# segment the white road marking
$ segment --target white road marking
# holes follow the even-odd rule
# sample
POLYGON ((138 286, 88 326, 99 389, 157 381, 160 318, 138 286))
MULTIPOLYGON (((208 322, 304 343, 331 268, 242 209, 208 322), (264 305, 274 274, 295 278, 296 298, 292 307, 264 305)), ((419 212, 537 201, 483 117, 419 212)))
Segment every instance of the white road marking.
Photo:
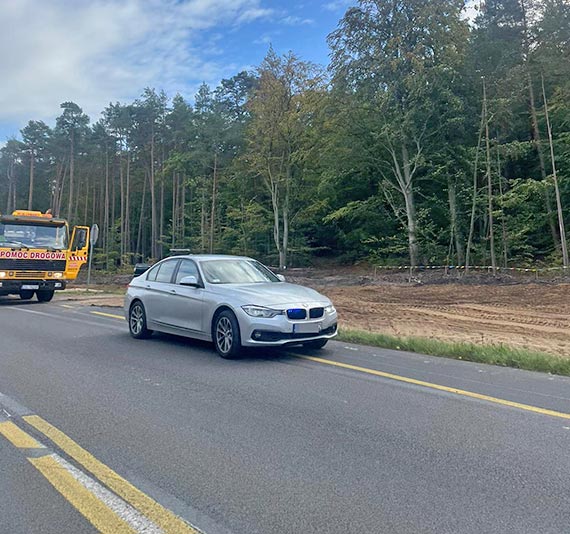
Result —
POLYGON ((53 459, 64 468, 83 486, 94 495, 139 534, 164 534, 164 531, 123 500, 89 476, 75 467, 55 453, 51 455, 53 459))

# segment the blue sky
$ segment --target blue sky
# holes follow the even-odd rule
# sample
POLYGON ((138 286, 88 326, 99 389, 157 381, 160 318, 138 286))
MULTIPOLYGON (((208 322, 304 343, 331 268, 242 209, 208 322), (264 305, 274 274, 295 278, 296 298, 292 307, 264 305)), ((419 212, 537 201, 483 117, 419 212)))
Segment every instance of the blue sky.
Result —
POLYGON ((163 89, 172 97, 177 91, 190 100, 202 81, 215 85, 219 80, 256 65, 263 59, 270 42, 279 54, 292 50, 305 59, 324 64, 328 61, 327 35, 335 28, 347 7, 357 0, 183 0, 19 0, 0 2, 0 48, 4 51, 0 58, 0 146, 31 119, 41 119, 51 124, 59 113, 59 103, 69 100, 76 101, 95 121, 108 102, 133 100, 148 86, 163 89))

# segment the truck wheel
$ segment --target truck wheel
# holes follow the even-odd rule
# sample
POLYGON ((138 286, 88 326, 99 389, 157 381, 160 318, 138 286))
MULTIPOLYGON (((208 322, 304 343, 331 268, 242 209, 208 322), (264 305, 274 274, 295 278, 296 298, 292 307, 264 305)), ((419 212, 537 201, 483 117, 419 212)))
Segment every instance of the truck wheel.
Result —
POLYGON ((19 294, 21 300, 28 300, 32 299, 34 295, 34 291, 32 290, 21 290, 19 294))
POLYGON ((37 300, 40 302, 50 302, 53 298, 54 294, 54 290, 40 290, 36 292, 37 300))

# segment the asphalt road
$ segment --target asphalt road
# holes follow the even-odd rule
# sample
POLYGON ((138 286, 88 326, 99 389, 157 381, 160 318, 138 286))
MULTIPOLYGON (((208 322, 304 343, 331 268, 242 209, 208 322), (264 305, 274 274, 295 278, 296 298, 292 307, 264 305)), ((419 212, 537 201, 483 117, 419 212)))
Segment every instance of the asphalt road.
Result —
MULTIPOLYGON (((570 533, 570 400, 570 379, 333 342, 320 352, 259 350, 237 361, 220 360, 209 345, 163 335, 141 342, 130 338, 120 310, 75 307, 59 303, 42 304, 0 299, 0 534, 103 532, 107 514, 97 528, 88 516, 93 507, 74 497, 74 485, 61 489, 48 470, 40 471, 33 458, 62 458, 83 476, 84 472, 126 502, 150 517, 153 509, 159 525, 161 518, 178 516, 208 534, 271 533, 570 533), (34 421, 32 413, 64 433, 60 441, 34 421), (35 447, 14 445, 21 431, 39 444, 35 447), (68 437, 102 463, 90 464, 89 455, 67 444, 68 437), (141 491, 132 497, 132 485, 141 491)), ((131 532, 160 532, 146 527, 138 525, 131 532)), ((179 526, 161 531, 182 532, 179 526)))

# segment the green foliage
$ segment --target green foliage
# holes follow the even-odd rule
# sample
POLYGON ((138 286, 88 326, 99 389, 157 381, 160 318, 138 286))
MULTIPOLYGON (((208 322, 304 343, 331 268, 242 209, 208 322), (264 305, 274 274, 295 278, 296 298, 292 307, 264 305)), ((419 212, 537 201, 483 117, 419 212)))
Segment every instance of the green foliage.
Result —
POLYGON ((136 261, 164 256, 172 248, 250 254, 274 263, 309 263, 315 255, 350 261, 370 258, 385 265, 463 262, 470 226, 473 221, 472 263, 488 263, 490 254, 485 150, 482 142, 475 170, 483 76, 488 90, 494 230, 498 258, 506 251, 508 264, 559 263, 556 210, 540 77, 545 77, 564 220, 570 220, 570 6, 565 0, 487 0, 472 25, 464 19, 464 0, 398 0, 391 2, 363 0, 348 9, 329 38, 331 61, 328 72, 292 53, 279 57, 272 49, 254 72, 241 72, 213 87, 201 85, 192 103, 177 95, 171 100, 161 91, 149 87, 132 103, 111 103, 93 125, 76 102, 64 102, 53 127, 32 119, 22 130, 22 140, 9 139, 0 152, 0 208, 7 211, 27 206, 32 196, 32 207, 68 217, 72 224, 97 222, 101 228, 101 242, 95 258, 96 268, 114 269, 136 261), (533 129, 532 87, 538 134, 533 129), (470 221, 475 184, 475 218, 470 221), (33 171, 34 195, 28 195, 33 171))

